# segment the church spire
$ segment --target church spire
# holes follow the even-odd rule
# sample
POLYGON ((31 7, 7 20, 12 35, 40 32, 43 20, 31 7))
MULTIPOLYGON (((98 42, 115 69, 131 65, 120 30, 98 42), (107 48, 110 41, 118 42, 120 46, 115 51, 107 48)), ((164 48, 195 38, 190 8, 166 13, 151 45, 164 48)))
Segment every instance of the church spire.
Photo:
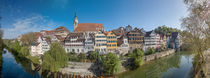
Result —
POLYGON ((78 20, 76 15, 76 11, 75 13, 74 22, 73 26, 74 24, 74 30, 77 28, 78 24, 78 20))

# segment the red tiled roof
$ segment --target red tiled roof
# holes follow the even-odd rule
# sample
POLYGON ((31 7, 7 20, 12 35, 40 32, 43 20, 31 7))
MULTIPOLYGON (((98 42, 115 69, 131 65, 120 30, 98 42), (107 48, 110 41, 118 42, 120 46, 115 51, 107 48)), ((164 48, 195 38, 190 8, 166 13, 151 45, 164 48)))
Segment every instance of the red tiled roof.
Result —
POLYGON ((106 34, 104 35, 106 35, 111 31, 107 32, 106 31, 102 33, 106 34))
POLYGON ((74 31, 75 32, 79 32, 92 31, 99 31, 98 27, 99 28, 104 29, 104 28, 103 24, 91 23, 79 23, 77 27, 74 31))
POLYGON ((39 32, 35 32, 35 36, 38 37, 43 35, 39 32))
POLYGON ((55 31, 57 32, 62 31, 66 31, 70 33, 68 29, 62 26, 59 27, 54 30, 55 31))
POLYGON ((125 33, 124 28, 122 31, 121 27, 119 28, 111 31, 117 36, 121 36, 126 34, 125 33))
POLYGON ((48 35, 56 33, 55 32, 55 30, 50 30, 52 31, 46 31, 44 32, 48 35))

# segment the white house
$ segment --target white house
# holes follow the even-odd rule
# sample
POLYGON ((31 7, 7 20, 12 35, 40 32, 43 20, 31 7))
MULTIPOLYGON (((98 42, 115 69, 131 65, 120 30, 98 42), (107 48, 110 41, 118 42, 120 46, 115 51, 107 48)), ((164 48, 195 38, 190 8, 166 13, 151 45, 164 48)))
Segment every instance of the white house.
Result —
POLYGON ((182 43, 181 38, 180 40, 181 36, 178 32, 174 32, 171 34, 171 37, 170 41, 172 45, 173 49, 178 50, 179 50, 182 43))
POLYGON ((155 32, 153 29, 152 31, 146 32, 146 34, 144 38, 144 51, 145 51, 149 48, 155 48, 153 49, 160 48, 161 47, 160 42, 160 35, 156 33, 155 32))
POLYGON ((122 37, 118 38, 117 42, 118 50, 120 53, 120 54, 124 54, 128 53, 129 49, 129 47, 128 38, 125 36, 120 36, 122 37))
POLYGON ((84 44, 85 38, 83 34, 84 33, 72 33, 68 34, 64 41, 64 47, 67 53, 70 52, 80 53, 84 53, 84 44))
POLYGON ((84 46, 84 51, 85 53, 89 52, 94 51, 94 33, 85 33, 85 37, 84 46))
POLYGON ((99 31, 99 32, 95 34, 95 44, 94 49, 95 51, 100 53, 101 54, 106 54, 107 50, 107 46, 106 43, 107 45, 106 35, 101 31, 99 31))
POLYGON ((48 43, 47 40, 44 38, 40 36, 40 38, 39 36, 37 42, 32 43, 30 51, 31 56, 37 56, 42 55, 47 51, 50 49, 49 41, 48 43))

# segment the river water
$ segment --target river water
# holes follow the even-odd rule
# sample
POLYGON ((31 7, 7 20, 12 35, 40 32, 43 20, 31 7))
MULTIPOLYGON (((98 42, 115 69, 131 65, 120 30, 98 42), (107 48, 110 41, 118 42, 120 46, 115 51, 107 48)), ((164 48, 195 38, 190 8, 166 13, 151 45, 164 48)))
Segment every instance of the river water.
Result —
POLYGON ((7 52, 3 52, 2 57, 3 55, 3 62, 1 74, 2 74, 1 77, 4 78, 40 78, 40 77, 39 73, 32 70, 31 67, 31 63, 26 61, 23 59, 18 58, 14 56, 11 52, 5 51, 7 52))
POLYGON ((161 58, 153 61, 148 62, 137 69, 133 71, 129 71, 122 73, 117 76, 120 78, 190 78, 191 75, 190 74, 193 66, 192 61, 193 63, 193 55, 191 53, 187 52, 177 52, 177 53, 170 55, 166 57, 161 58))
MULTIPOLYGON (((184 52, 180 52, 166 57, 145 63, 144 65, 137 69, 133 71, 129 71, 116 75, 120 78, 189 78, 190 76, 190 72, 192 69, 193 55, 189 54, 191 53, 184 52)), ((11 52, 10 52, 7 51, 2 54, 3 58, 2 68, 1 75, 2 78, 41 78, 40 74, 37 72, 32 70, 31 63, 29 62, 14 56, 11 52)))

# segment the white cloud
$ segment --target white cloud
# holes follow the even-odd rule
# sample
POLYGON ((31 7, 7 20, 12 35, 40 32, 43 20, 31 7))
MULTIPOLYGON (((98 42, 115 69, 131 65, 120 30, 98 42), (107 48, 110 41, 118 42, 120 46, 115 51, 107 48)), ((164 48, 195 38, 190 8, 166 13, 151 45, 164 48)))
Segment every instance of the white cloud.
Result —
POLYGON ((33 15, 33 16, 25 18, 17 19, 12 25, 14 26, 11 28, 4 29, 3 28, 4 32, 3 38, 6 39, 10 39, 15 38, 22 34, 30 32, 39 32, 41 30, 50 30, 54 28, 56 28, 54 27, 58 25, 57 24, 51 20, 46 20, 47 16, 37 15, 33 15))

